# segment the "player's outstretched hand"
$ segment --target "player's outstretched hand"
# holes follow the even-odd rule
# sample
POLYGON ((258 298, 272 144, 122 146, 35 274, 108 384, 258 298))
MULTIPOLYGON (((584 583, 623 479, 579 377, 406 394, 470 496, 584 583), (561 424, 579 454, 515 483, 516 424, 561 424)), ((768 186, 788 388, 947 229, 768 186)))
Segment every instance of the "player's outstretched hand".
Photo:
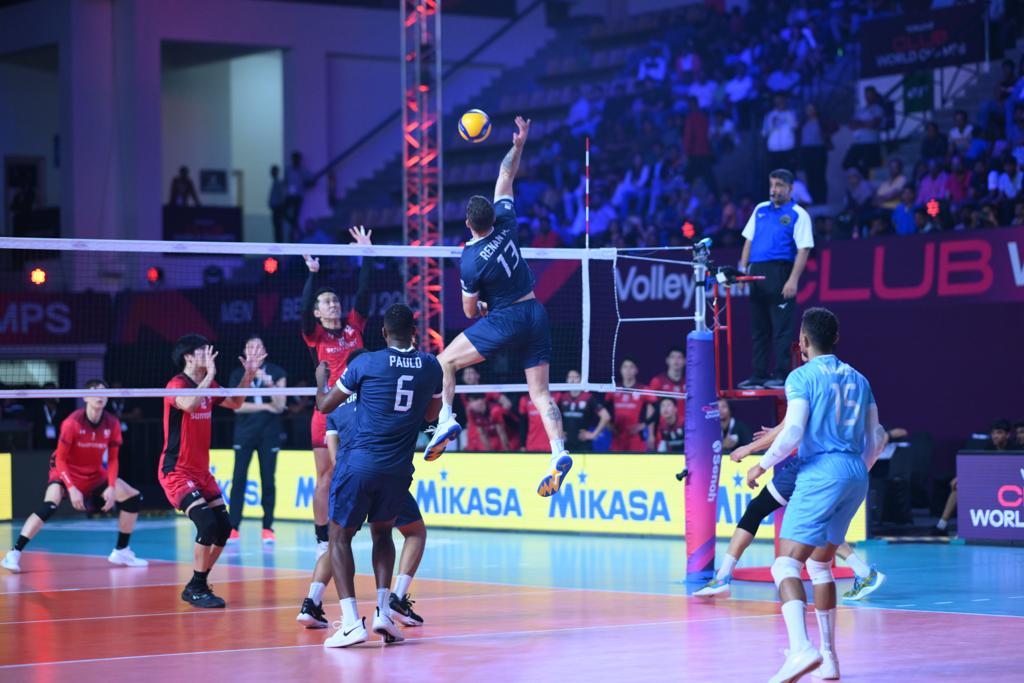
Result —
POLYGON ((103 490, 102 496, 104 503, 102 510, 104 512, 108 512, 113 508, 116 501, 115 493, 115 489, 109 485, 103 490))
POLYGON ((748 470, 746 481, 749 488, 756 489, 758 484, 757 479, 765 473, 765 470, 759 465, 755 465, 748 470))
POLYGON ((517 131, 513 133, 513 144, 518 147, 522 147, 525 143, 527 139, 531 123, 531 119, 525 119, 521 116, 516 116, 515 121, 517 131))
POLYGON ((265 352, 258 354, 251 354, 247 352, 244 357, 238 357, 239 360, 246 372, 255 376, 261 369, 267 357, 267 353, 265 352))
POLYGON ((214 351, 213 345, 208 345, 204 347, 205 353, 205 366, 207 374, 211 381, 216 376, 216 358, 219 352, 214 351))
POLYGON ((308 269, 311 273, 316 273, 319 271, 320 267, 319 259, 310 255, 303 255, 303 258, 308 269))
POLYGON ((761 439, 765 436, 770 432, 772 428, 764 426, 761 426, 760 430, 753 435, 755 440, 761 439))
POLYGON ((321 361, 317 368, 316 367, 315 375, 317 382, 318 391, 321 389, 326 387, 329 381, 330 372, 329 367, 326 361, 321 361))
POLYGON ((354 226, 349 229, 349 233, 352 237, 355 243, 364 246, 372 246, 372 230, 367 230, 364 226, 360 225, 358 226, 354 226))
POLYGON ((84 497, 80 490, 73 486, 68 491, 69 500, 72 506, 75 510, 81 511, 85 511, 85 504, 84 497))
POLYGON ((735 449, 731 452, 730 457, 733 462, 739 463, 745 458, 752 454, 749 445, 745 445, 735 449))
POLYGON ((480 317, 487 317, 488 313, 488 305, 486 302, 478 301, 477 304, 477 309, 480 317))

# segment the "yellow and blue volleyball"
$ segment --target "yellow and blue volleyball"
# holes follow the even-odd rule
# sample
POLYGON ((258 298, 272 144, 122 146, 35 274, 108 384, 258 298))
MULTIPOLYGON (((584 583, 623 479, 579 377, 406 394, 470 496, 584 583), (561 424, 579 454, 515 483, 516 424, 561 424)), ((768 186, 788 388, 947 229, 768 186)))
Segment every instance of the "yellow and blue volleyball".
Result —
POLYGON ((460 118, 458 127, 460 136, 467 141, 474 143, 478 143, 483 141, 488 137, 491 132, 491 124, 488 115, 480 109, 471 109, 463 114, 460 118))

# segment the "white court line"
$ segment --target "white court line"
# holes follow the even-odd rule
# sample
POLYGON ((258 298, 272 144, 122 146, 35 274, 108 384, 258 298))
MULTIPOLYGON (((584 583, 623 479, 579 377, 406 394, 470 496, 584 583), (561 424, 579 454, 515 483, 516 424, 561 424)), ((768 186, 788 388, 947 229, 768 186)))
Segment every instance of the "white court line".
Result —
POLYGON ((990 598, 978 598, 980 599, 974 599, 970 601, 972 602, 985 602, 990 601, 990 598))
MULTIPOLYGON (((478 638, 513 637, 550 634, 564 634, 568 632, 600 631, 609 629, 661 627, 672 625, 678 625, 747 619, 779 618, 777 614, 765 614, 717 617, 705 619, 673 620, 627 624, 619 623, 603 625, 495 632, 481 632, 411 638, 407 642, 450 640, 478 638)), ((124 656, 119 657, 82 659, 7 665, 0 665, 0 670, 21 668, 122 661, 154 658, 259 652, 315 648, 323 648, 322 644, 313 644, 200 651, 124 656)), ((372 641, 370 645, 377 645, 380 641, 372 641)))
MULTIPOLYGON (((191 617, 207 615, 221 615, 239 612, 251 612, 289 610, 295 610, 294 605, 281 605, 277 606, 238 608, 230 608, 226 611, 215 609, 193 609, 171 612, 145 613, 46 619, 36 619, 0 622, 0 626, 45 623, 53 623, 126 619, 174 616, 186 616, 191 617)), ((495 599, 496 593, 489 593, 426 597, 415 599, 416 603, 442 600, 447 601, 484 598, 495 599)), ((517 598, 523 595, 543 594, 554 592, 551 590, 530 590, 518 592, 509 592, 500 595, 517 598)), ((365 605, 372 605, 372 601, 366 600, 365 605)))
POLYGON ((910 604, 905 604, 895 605, 895 607, 900 608, 913 607, 916 605, 913 603, 908 603, 910 604))
POLYGON ((938 605, 944 605, 953 604, 953 601, 937 601, 939 602, 934 602, 931 604, 938 605))

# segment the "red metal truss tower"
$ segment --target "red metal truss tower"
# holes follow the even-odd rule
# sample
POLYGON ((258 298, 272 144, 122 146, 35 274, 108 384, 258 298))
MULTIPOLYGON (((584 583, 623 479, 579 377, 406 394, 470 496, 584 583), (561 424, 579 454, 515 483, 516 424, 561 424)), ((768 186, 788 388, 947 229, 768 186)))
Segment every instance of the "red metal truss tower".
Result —
MULTIPOLYGON (((440 0, 401 0, 402 38, 403 151, 404 239, 407 245, 433 246, 442 244, 443 214, 441 112, 441 25, 440 0)), ((422 258, 405 260, 408 301, 416 316, 419 328, 419 348, 437 354, 444 348, 442 289, 443 269, 439 258, 422 258)))

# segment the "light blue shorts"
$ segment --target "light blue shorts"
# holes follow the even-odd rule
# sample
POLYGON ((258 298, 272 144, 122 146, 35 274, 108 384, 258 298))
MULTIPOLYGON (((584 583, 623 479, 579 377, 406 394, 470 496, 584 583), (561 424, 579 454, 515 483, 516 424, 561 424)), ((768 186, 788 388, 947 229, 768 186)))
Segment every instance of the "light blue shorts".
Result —
POLYGON ((824 454, 802 462, 796 480, 796 485, 784 515, 780 537, 815 547, 823 546, 827 543, 838 545, 843 544, 850 523, 868 492, 868 478, 866 466, 859 456, 840 454, 824 454))

